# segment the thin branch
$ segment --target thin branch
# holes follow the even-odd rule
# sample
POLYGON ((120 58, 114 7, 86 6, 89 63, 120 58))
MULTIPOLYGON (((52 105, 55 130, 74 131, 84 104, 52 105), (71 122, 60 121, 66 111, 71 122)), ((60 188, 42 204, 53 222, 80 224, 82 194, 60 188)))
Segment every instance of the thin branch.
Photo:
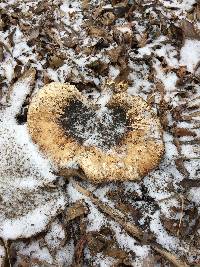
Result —
POLYGON ((177 232, 177 236, 179 236, 181 224, 182 224, 183 215, 184 205, 184 199, 181 195, 181 204, 182 202, 181 209, 181 214, 179 223, 177 232))
POLYGON ((147 238, 147 233, 143 231, 140 227, 137 226, 132 223, 128 222, 128 218, 125 217, 127 216, 121 213, 121 212, 114 208, 112 208, 106 205, 100 200, 92 193, 88 190, 84 188, 78 183, 74 181, 72 181, 73 186, 82 194, 90 199, 99 209, 109 216, 118 223, 130 234, 143 244, 145 243, 151 246, 152 249, 161 255, 167 260, 177 267, 189 267, 189 265, 178 258, 173 254, 165 249, 161 247, 161 245, 155 242, 154 241, 154 237, 149 232, 147 238))
POLYGON ((6 260, 8 267, 12 267, 10 255, 8 242, 10 241, 6 241, 2 239, 1 238, 4 247, 5 249, 6 257, 5 261, 6 260))

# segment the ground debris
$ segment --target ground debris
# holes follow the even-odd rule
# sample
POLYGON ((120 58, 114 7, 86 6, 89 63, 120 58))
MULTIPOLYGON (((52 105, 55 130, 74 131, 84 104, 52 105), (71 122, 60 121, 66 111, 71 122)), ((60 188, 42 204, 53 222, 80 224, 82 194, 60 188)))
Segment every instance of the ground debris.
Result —
MULTIPOLYGON (((67 197, 65 208, 57 213, 42 232, 25 239, 9 241, 7 251, 4 243, 0 244, 0 262, 5 261, 8 267, 10 260, 13 266, 77 266, 104 266, 108 267, 133 266, 182 266, 198 266, 200 262, 200 239, 199 226, 200 184, 199 180, 200 160, 198 153, 199 142, 200 56, 199 50, 200 46, 200 1, 162 0, 142 1, 120 0, 98 1, 92 0, 74 1, 54 0, 37 1, 27 0, 27 2, 0 0, 0 110, 7 108, 14 85, 32 71, 33 78, 30 93, 26 96, 15 118, 20 129, 25 129, 27 112, 32 95, 44 85, 54 81, 73 83, 89 100, 98 105, 115 93, 127 92, 132 95, 138 95, 145 99, 159 117, 163 128, 163 139, 165 143, 165 154, 159 167, 154 170, 139 183, 113 183, 96 186, 83 181, 78 177, 59 183, 67 197)), ((22 158, 18 158, 16 169, 21 172, 22 158)), ((49 199, 55 195, 50 190, 42 197, 49 199)), ((27 197, 27 203, 22 203, 25 207, 32 202, 32 197, 27 197)), ((11 148, 16 155, 18 140, 11 148)), ((15 212, 23 208, 17 202, 15 212)), ((7 201, 9 207, 10 198, 7 194, 7 201)), ((16 133, 15 138, 19 137, 21 133, 16 133)), ((13 157, 7 162, 13 162, 13 157)))

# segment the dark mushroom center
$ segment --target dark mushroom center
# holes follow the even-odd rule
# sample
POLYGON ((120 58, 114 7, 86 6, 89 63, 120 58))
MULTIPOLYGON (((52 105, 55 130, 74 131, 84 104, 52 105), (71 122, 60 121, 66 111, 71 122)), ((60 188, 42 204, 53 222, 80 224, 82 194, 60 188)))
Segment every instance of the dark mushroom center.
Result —
POLYGON ((74 100, 76 101, 71 101, 69 105, 63 110, 64 112, 60 118, 60 122, 66 133, 75 139, 80 143, 86 146, 95 146, 104 149, 108 150, 113 146, 118 144, 124 135, 127 130, 126 112, 122 109, 118 107, 111 109, 105 108, 97 110, 92 109, 87 107, 79 100, 74 100))

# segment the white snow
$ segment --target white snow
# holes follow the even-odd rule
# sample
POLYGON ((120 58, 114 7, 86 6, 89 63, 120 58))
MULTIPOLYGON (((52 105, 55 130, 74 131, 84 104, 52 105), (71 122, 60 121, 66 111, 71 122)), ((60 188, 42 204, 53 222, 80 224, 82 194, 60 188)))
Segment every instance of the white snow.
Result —
POLYGON ((51 227, 45 237, 45 240, 50 248, 53 249, 55 249, 59 247, 65 238, 66 237, 65 232, 65 230, 62 224, 57 220, 51 224, 51 227))
POLYGON ((102 225, 106 224, 107 220, 105 216, 100 212, 99 211, 91 202, 89 202, 90 206, 90 214, 89 212, 87 219, 88 217, 88 223, 87 230, 88 232, 92 231, 96 231, 101 230, 99 229, 103 226, 102 225))
POLYGON ((176 146, 171 142, 165 142, 165 156, 166 158, 171 160, 175 159, 178 155, 178 152, 176 146))
POLYGON ((110 224, 115 233, 115 236, 118 242, 119 246, 125 250, 126 251, 134 251, 139 258, 144 258, 148 255, 149 251, 149 247, 144 245, 143 246, 139 245, 137 241, 132 237, 129 236, 126 232, 121 229, 117 223, 112 222, 108 223, 110 224))
POLYGON ((158 49, 156 49, 155 53, 160 57, 164 57, 166 60, 167 64, 171 67, 178 67, 179 63, 178 65, 177 55, 177 51, 172 45, 168 44, 164 45, 162 45, 162 47, 158 49))
POLYGON ((176 250, 179 245, 179 239, 176 237, 169 235, 165 229, 164 228, 160 220, 159 210, 156 212, 155 212, 150 223, 150 228, 153 233, 157 236, 157 241, 161 244, 167 249, 172 250, 176 250))
POLYGON ((62 20, 65 24, 66 25, 71 25, 72 23, 71 24, 72 20, 74 23, 73 24, 72 26, 75 31, 77 31, 81 30, 80 27, 80 26, 82 22, 82 18, 83 16, 80 9, 80 5, 78 1, 73 1, 65 0, 61 6, 60 7, 61 14, 62 16, 62 20), (72 16, 69 16, 75 14, 75 17, 72 19, 72 16))
POLYGON ((26 96, 30 91, 31 87, 30 85, 33 74, 21 80, 15 84, 12 90, 8 106, 1 112, 0 125, 0 153, 1 157, 0 168, 0 190, 2 201, 0 212, 0 236, 6 240, 22 237, 28 237, 35 233, 39 232, 44 229, 51 217, 55 216, 58 210, 64 208, 65 202, 65 197, 59 188, 57 191, 48 192, 45 188, 42 190, 38 187, 50 184, 50 183, 57 178, 52 173, 53 168, 48 160, 41 155, 36 147, 31 141, 25 125, 18 125, 15 118, 16 114, 20 111, 21 106, 26 96), (31 203, 27 200, 27 196, 32 201, 31 203), (17 206, 19 201, 22 206, 17 206))
POLYGON ((45 247, 40 246, 39 242, 35 241, 33 241, 27 246, 22 245, 24 244, 19 244, 18 247, 19 251, 23 254, 21 255, 31 256, 47 263, 51 264, 53 263, 53 259, 49 252, 47 248, 45 247))
MULTIPOLYGON (((141 266, 143 258, 148 257, 150 251, 148 246, 140 246, 137 241, 122 230, 120 226, 111 220, 94 205, 91 201, 76 190, 70 180, 65 193, 60 188, 48 189, 57 177, 51 173, 54 169, 51 163, 42 156, 36 146, 31 142, 26 125, 18 125, 15 120, 15 116, 19 111, 26 95, 29 93, 30 88, 28 80, 16 84, 9 103, 5 103, 5 97, 1 102, 4 106, 2 107, 0 121, 0 193, 4 203, 0 205, 0 236, 6 240, 30 236, 44 230, 56 214, 66 206, 82 199, 87 203, 89 210, 87 231, 97 231, 104 225, 109 223, 115 232, 115 236, 120 247, 128 252, 132 251, 136 253, 136 261, 134 266, 141 266), (70 198, 68 204, 65 194, 70 198)), ((0 32, 0 39, 8 48, 11 53, 4 51, 4 59, 0 66, 0 73, 7 85, 13 80, 17 57, 25 65, 30 63, 38 70, 44 72, 50 80, 64 82, 73 76, 73 81, 82 82, 83 78, 94 83, 98 88, 102 86, 102 91, 95 91, 88 93, 100 108, 98 115, 100 118, 107 111, 105 107, 113 93, 104 88, 108 78, 114 80, 119 74, 119 66, 110 64, 109 58, 101 53, 86 55, 81 51, 77 53, 74 49, 64 49, 60 43, 60 52, 66 55, 64 65, 55 70, 50 68, 43 69, 46 59, 38 60, 33 47, 27 45, 27 38, 17 26, 9 30, 16 30, 13 36, 14 45, 12 48, 8 39, 9 31, 0 32), (109 64, 109 73, 107 78, 87 71, 87 64, 99 60, 109 64)), ((161 36, 152 42, 148 43, 142 48, 137 49, 138 54, 130 50, 128 66, 132 69, 128 78, 131 82, 127 92, 131 95, 139 95, 146 100, 149 95, 153 93, 157 105, 160 100, 160 96, 155 90, 155 84, 149 81, 149 65, 138 61, 150 55, 154 58, 154 76, 164 84, 165 100, 172 108, 190 98, 180 99, 177 95, 180 91, 176 84, 178 78, 174 70, 186 65, 188 71, 193 74, 200 59, 200 40, 186 40, 180 51, 169 42, 172 42, 165 36, 161 36), (164 58, 170 68, 165 70, 156 56, 164 58), (177 60, 180 52, 180 61, 177 60)), ((143 184, 147 189, 148 196, 153 198, 159 209, 155 212, 149 207, 145 209, 145 214, 140 221, 143 225, 148 216, 151 220, 150 227, 158 242, 169 250, 178 251, 183 250, 181 240, 168 234, 161 223, 160 215, 164 215, 170 218, 180 219, 180 213, 172 215, 170 211, 172 207, 180 206, 173 193, 179 188, 178 184, 183 178, 175 166, 174 161, 180 156, 173 142, 173 136, 164 130, 165 154, 159 167, 144 178, 143 184), (150 215, 150 211, 155 213, 150 215)), ((34 242, 26 246, 22 245, 19 250, 20 254, 38 258, 56 266, 71 265, 74 251, 74 241, 71 239, 67 241, 66 245, 60 246, 66 234, 60 222, 57 220, 52 222, 43 242, 34 242), (51 256, 52 250, 54 257, 51 256)), ((62 22, 71 34, 74 30, 79 37, 84 37, 79 48, 91 47, 96 45, 99 39, 86 36, 85 31, 81 26, 84 19, 79 1, 63 0, 54 15, 57 19, 58 24, 62 22)), ((172 19, 175 15, 180 19, 185 19, 186 11, 191 9, 196 0, 160 0, 166 9, 158 7, 162 15, 172 19), (171 12, 170 8, 177 9, 171 12)), ((194 157, 190 161, 184 160, 184 164, 190 174, 190 179, 199 179, 200 168, 199 149, 197 145, 181 144, 181 151, 183 156, 187 158, 194 157)), ((86 183, 87 187, 103 202, 111 207, 115 207, 115 203, 107 195, 110 189, 114 191, 119 185, 105 185, 98 187, 86 183)), ((132 33, 132 27, 138 32, 134 35, 139 39, 146 29, 144 25, 135 21, 133 25, 127 25, 126 19, 120 17, 114 25, 123 33, 132 33)), ((144 194, 139 183, 128 182, 124 184, 126 195, 136 192, 141 199, 144 194)), ((103 256, 100 252, 96 257, 96 265, 103 267, 109 267, 116 263, 115 259, 103 256)), ((188 199, 198 205, 200 204, 200 189, 195 187, 190 189, 187 195, 188 199)), ((39 1, 33 1, 22 3, 18 5, 26 14, 31 6, 37 8, 39 1)), ((189 122, 179 122, 177 126, 191 129, 197 125, 194 120, 198 121, 200 117, 196 116, 189 122)), ((52 33, 59 38, 70 38, 63 27, 60 31, 52 29, 52 33)), ((198 103, 198 99, 192 100, 192 92, 186 91, 191 97, 189 106, 198 103)), ((5 3, 0 3, 0 7, 6 8, 8 4, 14 4, 14 0, 10 0, 5 3)), ((150 7, 145 14, 150 14, 155 19, 157 15, 150 7)), ((39 76, 36 82, 36 87, 40 88, 44 84, 39 76)), ((174 120, 169 112, 167 116, 170 122, 169 126, 173 126, 174 120)), ((4 247, 0 246, 0 262, 5 253, 4 247)), ((96 141, 96 136, 92 135, 88 142, 93 145, 96 141)), ((194 89, 199 97, 199 85, 195 84, 194 89)), ((191 140, 194 138, 182 137, 179 141, 191 140)), ((104 52, 116 46, 111 43, 109 48, 102 50, 104 52)), ((135 13, 135 17, 141 18, 141 14, 135 13)), ((108 4, 106 8, 113 7, 108 4)), ((195 130, 198 137, 199 131, 195 130)), ((74 165, 73 161, 68 164, 74 165)))
POLYGON ((109 70, 109 74, 112 79, 114 79, 119 75, 120 71, 119 69, 113 66, 110 66, 109 70))
POLYGON ((106 257, 101 253, 97 253, 95 261, 95 264, 100 267, 112 267, 114 263, 115 265, 116 261, 116 260, 110 257, 106 257))
POLYGON ((1 223, 0 230, 0 236, 5 240, 12 239, 16 239, 22 237, 24 238, 29 237, 35 233, 38 233, 45 229, 46 225, 50 222, 50 218, 54 217, 59 209, 63 209, 65 204, 65 197, 61 197, 56 200, 53 200, 40 206, 32 211, 28 212, 26 215, 22 216, 19 218, 8 220, 10 219, 6 219, 1 223))
POLYGON ((200 146, 198 144, 194 145, 184 145, 184 143, 181 147, 181 152, 184 157, 191 158, 200 158, 200 146))
POLYGON ((162 42, 166 40, 166 37, 164 36, 160 36, 159 38, 152 43, 148 44, 143 47, 138 49, 138 50, 140 57, 143 57, 145 55, 151 55, 152 51, 152 49, 154 46, 162 44, 162 42))
POLYGON ((192 40, 186 39, 184 44, 182 48, 181 47, 180 56, 180 65, 185 66, 186 66, 188 71, 192 73, 194 73, 195 68, 197 64, 200 60, 200 41, 196 40, 192 40))
POLYGON ((6 253, 4 246, 0 244, 0 266, 4 266, 4 262, 6 253))
POLYGON ((149 196, 150 196, 158 201, 171 196, 171 192, 168 189, 168 185, 172 180, 170 173, 169 174, 167 169, 166 171, 162 169, 163 170, 157 170, 152 173, 148 176, 144 178, 144 184, 148 190, 148 192, 149 196))
POLYGON ((65 246, 60 248, 57 253, 55 258, 55 262, 56 262, 58 266, 62 266, 67 264, 67 266, 70 266, 72 264, 74 252, 74 244, 73 240, 70 240, 65 246))
POLYGON ((195 188, 191 188, 189 192, 189 199, 190 199, 198 205, 200 205, 200 187, 193 187, 195 188))
POLYGON ((197 159, 193 159, 189 161, 185 161, 184 163, 186 168, 190 174, 190 179, 199 179, 200 173, 200 161, 197 157, 197 159))
POLYGON ((184 11, 190 10, 192 7, 196 2, 196 0, 172 0, 170 1, 166 0, 162 0, 163 3, 165 7, 171 7, 169 8, 175 7, 173 8, 178 8, 184 11))

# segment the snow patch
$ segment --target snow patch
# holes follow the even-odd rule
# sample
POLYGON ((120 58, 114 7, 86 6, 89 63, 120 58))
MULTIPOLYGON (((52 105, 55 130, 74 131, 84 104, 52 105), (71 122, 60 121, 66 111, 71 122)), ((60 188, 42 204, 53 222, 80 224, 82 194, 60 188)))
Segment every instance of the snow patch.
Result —
POLYGON ((199 63, 200 59, 200 41, 196 40, 192 40, 186 39, 184 44, 182 48, 181 47, 180 56, 180 65, 186 66, 188 71, 192 73, 193 73, 197 64, 199 63))

